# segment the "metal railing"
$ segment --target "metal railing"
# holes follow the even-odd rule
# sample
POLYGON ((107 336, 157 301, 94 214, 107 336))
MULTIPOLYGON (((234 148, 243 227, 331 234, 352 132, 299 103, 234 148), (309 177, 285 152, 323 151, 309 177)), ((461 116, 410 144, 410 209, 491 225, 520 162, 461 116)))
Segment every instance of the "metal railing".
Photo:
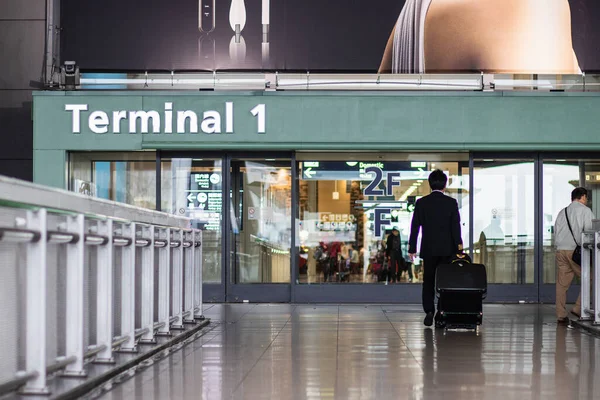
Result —
POLYGON ((581 313, 580 320, 588 321, 592 321, 594 325, 600 325, 600 230, 593 232, 582 232, 582 239, 581 285, 581 313), (594 267, 592 272, 592 263, 594 267))
POLYGON ((49 392, 47 376, 61 372, 61 377, 85 377, 88 363, 115 364, 115 352, 137 352, 139 344, 155 344, 157 336, 183 329, 184 324, 202 316, 202 262, 201 231, 189 228, 192 223, 189 219, 40 186, 0 176, 0 281, 4 287, 0 291, 0 310, 3 322, 0 331, 0 395, 19 389, 22 394, 45 394, 49 392))

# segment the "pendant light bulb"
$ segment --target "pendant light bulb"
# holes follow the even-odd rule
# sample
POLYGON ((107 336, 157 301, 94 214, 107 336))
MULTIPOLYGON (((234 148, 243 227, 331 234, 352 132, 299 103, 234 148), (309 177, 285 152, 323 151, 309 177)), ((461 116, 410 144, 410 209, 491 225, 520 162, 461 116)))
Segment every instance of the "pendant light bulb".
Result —
POLYGON ((246 22, 246 10, 244 0, 232 0, 231 5, 229 16, 229 20, 231 28, 234 32, 236 36, 236 42, 239 42, 239 37, 245 26, 246 22))

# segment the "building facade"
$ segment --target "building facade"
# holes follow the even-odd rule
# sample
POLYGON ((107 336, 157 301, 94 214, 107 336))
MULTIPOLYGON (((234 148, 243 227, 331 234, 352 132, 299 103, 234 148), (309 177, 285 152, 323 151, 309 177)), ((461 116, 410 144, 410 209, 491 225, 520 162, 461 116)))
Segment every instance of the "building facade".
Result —
POLYGON ((555 265, 553 245, 553 222, 558 212, 570 202, 570 191, 581 184, 591 190, 591 209, 598 210, 597 186, 600 181, 600 139, 597 133, 600 99, 597 93, 507 92, 391 92, 337 91, 272 92, 84 91, 37 92, 34 96, 34 182, 176 214, 191 216, 204 230, 204 299, 209 302, 420 302, 422 267, 419 259, 398 270, 395 279, 382 279, 382 242, 394 226, 400 230, 405 256, 414 201, 430 192, 426 177, 432 169, 442 169, 449 177, 447 194, 458 200, 465 249, 488 268, 489 301, 524 302, 550 302, 554 301, 555 265))

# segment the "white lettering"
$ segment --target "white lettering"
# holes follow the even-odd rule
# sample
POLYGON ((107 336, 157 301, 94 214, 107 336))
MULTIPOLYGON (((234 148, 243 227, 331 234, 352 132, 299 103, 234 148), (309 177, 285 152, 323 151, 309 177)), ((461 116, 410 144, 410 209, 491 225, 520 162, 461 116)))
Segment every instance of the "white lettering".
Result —
POLYGON ((173 133, 172 111, 173 107, 173 103, 169 102, 165 102, 165 117, 164 132, 167 133, 173 133))
POLYGON ((88 111, 88 104, 65 104, 65 111, 72 111, 72 133, 81 133, 80 115, 80 111, 88 111))
POLYGON ((203 120, 201 126, 201 130, 205 133, 221 133, 221 117, 218 111, 208 111, 203 113, 203 120))
POLYGON ((190 133, 198 133, 198 121, 197 114, 193 111, 188 110, 186 111, 177 111, 177 133, 182 134, 186 132, 186 120, 189 119, 190 121, 190 133))
POLYGON ((234 132, 233 119, 233 103, 231 102, 226 102, 226 133, 232 133, 234 132))
POLYGON ((265 104, 259 104, 251 110, 252 115, 256 117, 257 115, 258 117, 258 133, 263 133, 263 135, 266 131, 266 109, 265 104))
POLYGON ((123 110, 121 111, 114 111, 113 114, 113 133, 120 133, 121 131, 121 122, 122 120, 127 118, 127 112, 123 110))
POLYGON ((90 114, 88 121, 89 129, 93 132, 99 134, 103 134, 108 132, 109 119, 107 114, 102 111, 95 111, 90 114))
POLYGON ((149 133, 149 120, 152 119, 153 133, 160 133, 160 116, 158 112, 154 111, 129 111, 129 133, 137 133, 137 120, 140 119, 141 121, 141 133, 149 133))

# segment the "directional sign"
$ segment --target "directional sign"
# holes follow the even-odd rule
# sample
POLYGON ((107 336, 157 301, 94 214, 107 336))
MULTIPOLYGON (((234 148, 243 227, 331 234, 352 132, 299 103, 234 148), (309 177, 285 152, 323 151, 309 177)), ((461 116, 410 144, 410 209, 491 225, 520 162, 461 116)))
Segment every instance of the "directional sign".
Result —
POLYGON ((374 174, 366 173, 366 169, 370 167, 376 167, 382 170, 385 178, 389 172, 399 173, 397 180, 407 180, 424 179, 427 174, 427 167, 423 168, 424 161, 420 163, 399 161, 350 161, 346 162, 342 161, 303 161, 301 178, 305 180, 322 180, 371 181, 374 174))
POLYGON ((311 166, 308 168, 304 170, 304 175, 308 178, 312 178, 316 173, 316 171, 313 171, 311 166))

